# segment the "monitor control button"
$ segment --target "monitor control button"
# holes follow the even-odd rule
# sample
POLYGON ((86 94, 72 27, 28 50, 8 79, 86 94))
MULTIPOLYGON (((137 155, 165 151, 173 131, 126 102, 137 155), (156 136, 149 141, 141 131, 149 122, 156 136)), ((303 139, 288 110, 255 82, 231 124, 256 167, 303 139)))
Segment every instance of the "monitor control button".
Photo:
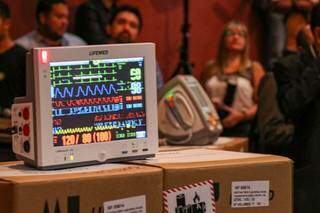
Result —
POLYGON ((22 115, 25 120, 29 120, 30 116, 30 113, 28 108, 27 107, 23 109, 22 114, 22 115))
POLYGON ((23 144, 23 148, 26 153, 29 153, 30 151, 30 142, 29 141, 25 141, 23 144))
POLYGON ((30 134, 30 128, 28 124, 25 124, 23 127, 23 132, 24 136, 29 136, 30 134))
POLYGON ((107 160, 107 155, 106 151, 103 151, 99 153, 98 156, 98 160, 99 162, 103 162, 107 160))

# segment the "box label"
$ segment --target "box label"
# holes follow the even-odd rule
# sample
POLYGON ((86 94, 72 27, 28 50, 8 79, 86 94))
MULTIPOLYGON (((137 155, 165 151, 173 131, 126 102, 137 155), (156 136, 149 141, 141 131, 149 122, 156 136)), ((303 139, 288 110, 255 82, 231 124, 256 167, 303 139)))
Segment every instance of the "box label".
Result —
POLYGON ((106 213, 146 213, 146 197, 145 195, 141 195, 141 196, 132 197, 128 198, 110 201, 105 202, 103 203, 104 211, 106 213))
POLYGON ((264 206, 269 206, 269 181, 242 181, 240 182, 232 182, 232 208, 257 207, 264 206))
POLYGON ((216 210, 214 196, 213 180, 208 180, 210 181, 206 181, 193 184, 187 185, 180 187, 167 190, 163 192, 164 205, 163 210, 164 213, 196 212, 199 213, 215 213, 215 208, 216 210))

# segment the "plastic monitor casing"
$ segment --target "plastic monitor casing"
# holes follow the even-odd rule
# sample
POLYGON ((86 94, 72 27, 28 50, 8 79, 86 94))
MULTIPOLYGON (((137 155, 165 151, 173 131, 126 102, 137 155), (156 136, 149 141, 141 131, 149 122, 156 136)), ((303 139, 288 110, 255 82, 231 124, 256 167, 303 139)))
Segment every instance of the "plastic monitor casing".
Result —
POLYGON ((141 159, 153 156, 158 150, 157 107, 155 45, 152 43, 134 44, 100 45, 69 47, 43 48, 38 48, 32 49, 27 59, 27 96, 23 98, 17 98, 13 107, 12 124, 18 128, 26 124, 30 124, 30 137, 21 136, 21 132, 13 136, 13 150, 25 163, 41 169, 49 169, 62 168, 106 162, 112 162, 123 161, 133 159, 141 159), (130 57, 144 57, 144 62, 145 94, 147 133, 147 138, 132 139, 107 142, 66 146, 54 146, 52 132, 53 128, 52 113, 52 102, 50 92, 50 71, 49 62, 92 60, 122 58, 128 58, 130 57), (30 120, 26 121, 21 121, 21 111, 27 107, 31 112, 30 120), (47 63, 40 60, 42 51, 47 51, 47 63), (26 144, 26 140, 29 144, 29 151, 25 152, 26 144))
POLYGON ((165 138, 168 144, 173 145, 205 145, 214 143, 217 139, 222 131, 222 126, 218 115, 211 101, 197 80, 192 75, 178 75, 167 83, 161 92, 159 100, 158 109, 159 129, 161 136, 165 138), (165 102, 171 98, 173 101, 171 109, 165 102))

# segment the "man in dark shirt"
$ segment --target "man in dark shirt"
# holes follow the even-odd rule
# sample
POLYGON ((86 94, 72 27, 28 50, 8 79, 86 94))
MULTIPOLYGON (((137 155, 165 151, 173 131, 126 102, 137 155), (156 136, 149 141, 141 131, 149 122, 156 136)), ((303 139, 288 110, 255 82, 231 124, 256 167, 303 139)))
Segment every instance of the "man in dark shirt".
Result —
POLYGON ((278 99, 279 105, 286 118, 293 121, 295 128, 294 138, 291 146, 293 159, 295 164, 294 178, 294 197, 295 213, 311 213, 320 212, 320 118, 320 26, 320 4, 316 4, 311 13, 311 27, 314 38, 314 45, 305 48, 299 54, 291 55, 280 60, 275 66, 274 71, 278 87, 278 99))
POLYGON ((23 47, 28 50, 38 47, 43 47, 66 46, 77 46, 86 45, 86 43, 79 37, 71 33, 66 32, 69 25, 69 10, 68 5, 66 0, 38 0, 36 7, 36 16, 37 28, 25 35, 17 39, 15 42, 23 47))
POLYGON ((20 46, 15 44, 11 38, 9 33, 10 27, 10 11, 8 6, 4 2, 0 1, 0 92, 0 108, 1 116, 9 116, 10 109, 13 102, 14 97, 23 96, 25 95, 26 86, 25 77, 25 58, 26 50, 20 46))
POLYGON ((108 24, 111 13, 116 7, 115 0, 89 0, 83 3, 77 9, 75 17, 75 33, 83 39, 89 44, 104 44, 108 42, 109 37, 107 33, 106 28, 108 24))

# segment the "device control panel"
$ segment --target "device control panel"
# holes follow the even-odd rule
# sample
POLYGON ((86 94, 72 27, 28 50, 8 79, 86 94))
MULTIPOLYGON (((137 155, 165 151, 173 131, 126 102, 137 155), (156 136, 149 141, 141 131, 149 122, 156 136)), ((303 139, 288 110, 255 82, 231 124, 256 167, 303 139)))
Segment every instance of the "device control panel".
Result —
POLYGON ((34 149, 33 116, 33 112, 32 103, 23 103, 19 104, 13 104, 12 109, 12 127, 16 128, 16 132, 12 137, 12 142, 13 152, 17 154, 32 160, 34 160, 34 149))

